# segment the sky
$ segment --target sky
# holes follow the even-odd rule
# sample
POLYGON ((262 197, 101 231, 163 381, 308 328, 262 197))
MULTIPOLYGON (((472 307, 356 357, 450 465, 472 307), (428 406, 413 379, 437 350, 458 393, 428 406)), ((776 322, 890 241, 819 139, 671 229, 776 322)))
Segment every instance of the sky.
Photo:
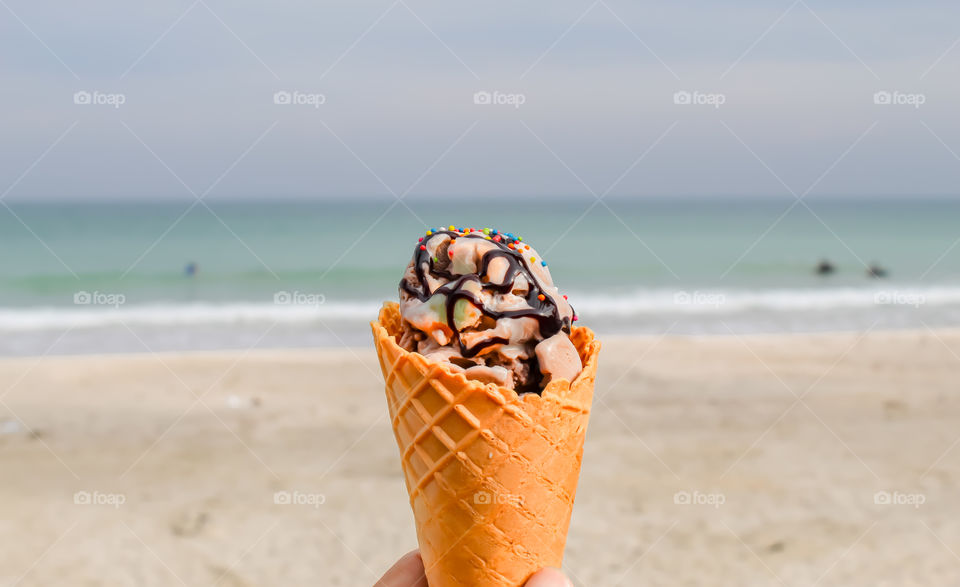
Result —
POLYGON ((834 1, 631 2, 614 0, 457 3, 415 0, 258 2, 183 0, 155 3, 0 0, 0 200, 11 202, 52 200, 261 199, 275 198, 549 196, 616 197, 742 195, 775 197, 847 195, 953 195, 960 178, 960 122, 955 115, 960 93, 960 5, 948 2, 907 3, 834 1))

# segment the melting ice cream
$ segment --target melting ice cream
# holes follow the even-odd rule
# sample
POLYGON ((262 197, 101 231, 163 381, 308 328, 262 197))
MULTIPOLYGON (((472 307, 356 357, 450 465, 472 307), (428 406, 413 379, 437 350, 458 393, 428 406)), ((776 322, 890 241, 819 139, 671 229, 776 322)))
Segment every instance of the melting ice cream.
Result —
POLYGON ((404 324, 399 345, 433 360, 446 361, 469 378, 498 384, 518 391, 539 393, 553 379, 573 380, 583 367, 579 355, 569 338, 571 324, 578 319, 569 303, 553 284, 546 262, 520 237, 490 229, 458 228, 452 226, 447 229, 430 229, 418 242, 400 285, 400 309, 404 324))

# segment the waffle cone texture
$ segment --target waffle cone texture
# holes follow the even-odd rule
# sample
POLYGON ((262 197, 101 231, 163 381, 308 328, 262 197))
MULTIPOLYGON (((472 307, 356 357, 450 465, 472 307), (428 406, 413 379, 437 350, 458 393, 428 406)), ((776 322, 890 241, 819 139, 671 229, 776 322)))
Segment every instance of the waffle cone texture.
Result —
POLYGON ((573 327, 571 338, 583 362, 583 371, 572 381, 553 381, 540 394, 517 395, 513 390, 468 379, 445 362, 436 362, 399 347, 396 336, 401 332, 401 319, 397 303, 385 303, 372 329, 385 384, 389 412, 400 453, 427 579, 431 587, 521 587, 534 572, 547 566, 560 568, 581 465, 584 439, 588 423, 600 345, 589 328, 573 327))

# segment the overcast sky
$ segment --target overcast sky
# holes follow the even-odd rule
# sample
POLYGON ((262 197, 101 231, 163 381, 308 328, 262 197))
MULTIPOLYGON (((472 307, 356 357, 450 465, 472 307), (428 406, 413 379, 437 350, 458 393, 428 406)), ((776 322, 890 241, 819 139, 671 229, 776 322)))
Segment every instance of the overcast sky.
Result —
POLYGON ((742 194, 956 194, 960 175, 960 123, 956 114, 960 96, 960 7, 954 2, 755 1, 707 2, 558 1, 549 3, 420 1, 260 2, 174 0, 158 3, 1 0, 0 15, 0 192, 7 201, 96 198, 123 199, 191 198, 191 192, 211 199, 409 195, 610 195, 621 196, 742 194))

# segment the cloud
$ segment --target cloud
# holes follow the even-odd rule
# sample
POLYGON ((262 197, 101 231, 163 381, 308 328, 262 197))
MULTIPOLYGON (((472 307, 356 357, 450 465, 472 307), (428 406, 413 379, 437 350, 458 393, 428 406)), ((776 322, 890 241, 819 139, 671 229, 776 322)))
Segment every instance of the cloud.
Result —
POLYGON ((892 2, 873 3, 868 11, 853 3, 774 5, 758 2, 719 5, 705 1, 645 6, 624 2, 588 3, 562 2, 545 12, 537 6, 504 2, 455 7, 442 2, 280 3, 274 5, 188 2, 144 8, 111 1, 96 6, 60 3, 56 11, 22 1, 8 3, 17 16, 0 20, 0 47, 6 79, 0 94, 0 118, 5 136, 0 149, 0 175, 17 178, 74 122, 78 124, 7 197, 13 199, 106 197, 145 198, 185 196, 183 187, 165 166, 195 190, 202 190, 232 166, 211 197, 375 195, 404 190, 433 165, 412 193, 454 195, 483 193, 582 194, 601 192, 619 178, 614 194, 771 193, 784 189, 754 154, 796 191, 811 184, 872 125, 877 125, 817 187, 825 192, 866 193, 895 190, 945 193, 956 185, 958 165, 940 141, 960 151, 960 130, 950 111, 959 91, 952 73, 960 56, 949 22, 959 9, 945 2, 907 8, 892 2), (924 93, 922 109, 877 107, 871 96, 884 89, 924 93), (525 101, 520 108, 481 107, 472 100, 477 91, 522 93, 525 101), (722 108, 681 107, 672 100, 675 91, 722 93, 722 108), (123 93, 125 102, 115 109, 73 103, 75 91, 123 93), (273 103, 277 90, 324 95, 323 105, 273 103), (633 164, 669 128, 673 128, 639 163, 633 164), (273 129, 247 152, 266 129, 273 129))

